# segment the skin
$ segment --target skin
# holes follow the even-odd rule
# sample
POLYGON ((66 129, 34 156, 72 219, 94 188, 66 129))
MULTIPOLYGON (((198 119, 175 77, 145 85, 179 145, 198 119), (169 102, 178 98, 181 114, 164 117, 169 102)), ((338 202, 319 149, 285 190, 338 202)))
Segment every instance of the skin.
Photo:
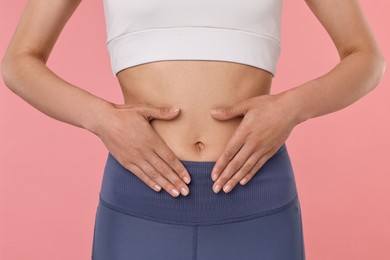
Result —
POLYGON ((54 45, 66 23, 80 4, 81 0, 29 0, 3 58, 1 70, 4 81, 8 88, 40 111, 53 118, 85 129, 98 136, 118 161, 156 191, 163 189, 176 197, 175 188, 186 196, 189 190, 184 178, 192 178, 179 160, 200 161, 217 161, 210 176, 215 175, 213 189, 218 193, 223 186, 228 193, 239 183, 245 186, 262 166, 282 145, 296 126, 310 119, 343 109, 361 98, 377 86, 384 74, 386 63, 357 1, 305 0, 309 7, 330 35, 340 56, 340 62, 326 74, 283 92, 270 95, 272 75, 267 71, 247 65, 232 62, 214 61, 162 61, 149 63, 122 70, 117 75, 124 97, 124 104, 115 104, 93 95, 57 76, 46 64, 54 45), (178 107, 179 111, 172 113, 167 112, 169 107, 178 107), (221 108, 221 114, 211 114, 217 108, 221 108))

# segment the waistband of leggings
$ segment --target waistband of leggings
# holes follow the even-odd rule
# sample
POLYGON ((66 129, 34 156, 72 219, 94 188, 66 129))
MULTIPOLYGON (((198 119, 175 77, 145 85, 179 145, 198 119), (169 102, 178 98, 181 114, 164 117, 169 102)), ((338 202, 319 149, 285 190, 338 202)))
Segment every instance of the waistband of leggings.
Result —
POLYGON ((194 161, 180 160, 191 176, 191 181, 188 185, 190 191, 187 196, 181 195, 174 197, 164 190, 157 192, 152 189, 130 171, 124 167, 109 153, 104 171, 101 189, 99 197, 102 204, 123 213, 143 218, 166 223, 189 225, 202 225, 224 223, 236 221, 273 213, 286 207, 297 200, 297 192, 293 170, 286 146, 284 143, 275 154, 261 167, 247 184, 242 186, 238 183, 229 193, 222 192, 216 193, 212 190, 213 181, 210 174, 216 161, 194 161))

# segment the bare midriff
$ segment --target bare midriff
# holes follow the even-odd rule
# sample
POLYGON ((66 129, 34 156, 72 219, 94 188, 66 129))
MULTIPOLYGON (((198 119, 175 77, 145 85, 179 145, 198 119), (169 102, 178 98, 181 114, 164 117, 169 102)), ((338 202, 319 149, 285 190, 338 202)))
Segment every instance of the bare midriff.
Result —
POLYGON ((232 105, 249 98, 270 93, 272 74, 265 70, 248 65, 233 62, 201 60, 165 60, 142 64, 121 70, 117 74, 118 80, 122 90, 125 104, 132 104, 145 103, 160 107, 180 107, 179 116, 169 120, 154 119, 150 121, 152 127, 165 143, 176 155, 178 159, 190 161, 216 161, 223 151, 242 119, 240 116, 227 120, 217 120, 211 116, 210 111, 215 108, 232 105))

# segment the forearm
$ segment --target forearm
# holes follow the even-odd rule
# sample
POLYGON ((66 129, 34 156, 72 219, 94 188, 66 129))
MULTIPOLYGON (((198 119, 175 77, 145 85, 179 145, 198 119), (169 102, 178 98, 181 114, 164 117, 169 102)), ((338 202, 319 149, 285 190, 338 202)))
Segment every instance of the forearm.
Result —
POLYGON ((324 75, 315 79, 293 88, 281 93, 290 111, 293 113, 298 124, 310 119, 334 112, 345 108, 359 99, 376 87, 383 76, 385 68, 385 61, 381 55, 362 51, 357 51, 343 58, 331 71, 324 75))
POLYGON ((105 113, 109 112, 110 103, 82 89, 67 82, 59 77, 47 67, 41 59, 32 55, 20 55, 19 57, 3 63, 2 71, 5 84, 13 92, 37 109, 47 115, 53 118, 72 125, 86 129, 96 134, 99 122, 104 119, 105 113))

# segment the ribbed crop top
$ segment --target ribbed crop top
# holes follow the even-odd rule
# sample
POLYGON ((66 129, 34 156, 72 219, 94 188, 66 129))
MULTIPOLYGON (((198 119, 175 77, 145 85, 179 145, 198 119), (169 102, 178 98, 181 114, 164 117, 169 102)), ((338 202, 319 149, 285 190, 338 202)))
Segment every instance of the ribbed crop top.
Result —
POLYGON ((276 67, 281 51, 280 38, 281 17, 283 0, 144 0, 135 1, 127 0, 103 0, 106 25, 107 47, 110 59, 112 72, 115 76, 120 71, 126 68, 149 62, 167 60, 215 60, 235 62, 253 66, 267 71, 275 75, 276 67))

